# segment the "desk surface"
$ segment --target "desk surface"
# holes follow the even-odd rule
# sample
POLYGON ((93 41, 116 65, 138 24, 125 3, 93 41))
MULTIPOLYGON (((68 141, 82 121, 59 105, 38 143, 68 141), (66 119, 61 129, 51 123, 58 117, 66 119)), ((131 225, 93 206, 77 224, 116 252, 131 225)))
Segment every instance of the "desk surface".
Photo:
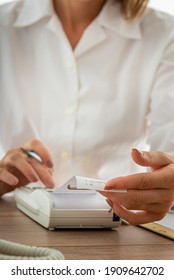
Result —
POLYGON ((114 260, 118 259, 121 260, 128 259, 126 260, 140 259, 157 259, 155 260, 164 259, 174 259, 174 241, 139 227, 123 224, 120 228, 112 230, 108 229, 90 230, 70 230, 72 229, 50 231, 44 228, 19 211, 16 207, 13 197, 5 197, 0 200, 0 239, 4 239, 15 242, 22 243, 28 245, 54 248, 60 250, 64 255, 66 260, 114 260))

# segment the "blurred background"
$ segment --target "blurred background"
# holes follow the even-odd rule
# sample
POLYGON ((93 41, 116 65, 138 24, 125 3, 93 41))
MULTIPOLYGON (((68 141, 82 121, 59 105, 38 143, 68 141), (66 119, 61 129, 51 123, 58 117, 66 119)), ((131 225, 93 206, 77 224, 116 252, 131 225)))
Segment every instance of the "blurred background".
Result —
MULTIPOLYGON (((149 5, 157 9, 173 15, 174 15, 174 0, 150 0, 150 4, 149 5)), ((0 4, 7 3, 7 2, 11 2, 14 0, 0 0, 0 4)))
POLYGON ((174 0, 150 0, 150 6, 151 6, 157 9, 168 13, 174 15, 174 0))

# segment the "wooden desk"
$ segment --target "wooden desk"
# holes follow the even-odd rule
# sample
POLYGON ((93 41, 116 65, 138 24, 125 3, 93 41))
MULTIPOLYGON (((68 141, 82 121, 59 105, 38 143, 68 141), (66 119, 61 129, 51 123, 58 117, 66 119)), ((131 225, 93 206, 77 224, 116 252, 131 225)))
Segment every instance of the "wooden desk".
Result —
POLYGON ((77 230, 63 229, 54 231, 50 231, 44 228, 19 211, 15 205, 14 199, 11 197, 5 197, 0 200, 0 239, 5 239, 11 241, 29 245, 54 248, 60 250, 64 255, 66 260, 115 260, 117 259, 121 260, 125 259, 129 260, 138 259, 158 259, 174 259, 174 241, 149 231, 142 228, 123 224, 121 227, 115 230, 77 230))

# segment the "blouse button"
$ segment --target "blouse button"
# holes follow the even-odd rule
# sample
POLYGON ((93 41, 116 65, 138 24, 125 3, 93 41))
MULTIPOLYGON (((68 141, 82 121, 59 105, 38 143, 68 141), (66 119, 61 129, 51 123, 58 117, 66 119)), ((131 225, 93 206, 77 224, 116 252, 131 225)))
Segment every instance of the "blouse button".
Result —
POLYGON ((61 154, 61 159, 63 160, 67 160, 69 157, 69 153, 66 151, 62 151, 61 154))
POLYGON ((75 108, 73 107, 69 107, 65 110, 65 114, 68 115, 73 115, 75 112, 75 108))
POLYGON ((69 59, 68 61, 67 59, 67 66, 69 69, 74 68, 75 64, 73 60, 69 59))

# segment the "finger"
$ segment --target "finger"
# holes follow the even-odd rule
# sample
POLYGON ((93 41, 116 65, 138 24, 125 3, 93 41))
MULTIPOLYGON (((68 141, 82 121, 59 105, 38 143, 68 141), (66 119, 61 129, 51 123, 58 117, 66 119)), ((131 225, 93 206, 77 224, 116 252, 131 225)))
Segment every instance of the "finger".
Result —
POLYGON ((13 186, 17 185, 19 181, 17 177, 16 177, 8 171, 6 169, 2 168, 0 170, 0 181, 9 185, 13 186))
POLYGON ((129 190, 130 189, 135 189, 144 190, 149 189, 170 188, 173 183, 173 177, 174 177, 173 173, 173 169, 169 166, 166 167, 161 169, 154 172, 146 172, 130 175, 127 176, 114 178, 108 181, 105 186, 105 190, 109 190, 114 189, 114 190, 125 189, 129 190))
POLYGON ((53 188, 55 187, 55 183, 53 179, 49 169, 48 169, 43 165, 39 163, 35 160, 34 159, 30 159, 31 163, 32 162, 31 164, 36 173, 41 181, 45 186, 49 188, 53 188))
POLYGON ((32 166, 29 161, 25 160, 24 158, 20 158, 20 160, 18 160, 12 163, 13 168, 14 167, 21 172, 22 175, 27 178, 29 182, 37 182, 39 180, 39 176, 37 174, 35 170, 32 166))
POLYGON ((173 192, 169 189, 157 189, 155 190, 147 190, 143 191, 135 190, 131 190, 126 193, 122 193, 100 192, 101 194, 113 203, 118 203, 124 206, 125 208, 134 210, 139 209, 144 209, 145 205, 153 204, 157 204, 160 203, 162 208, 165 203, 169 205, 173 203, 174 196, 173 198, 173 192))
MULTIPOLYGON (((159 213, 164 213, 164 215, 171 209, 171 205, 173 204, 169 203, 162 203, 164 204, 158 203, 143 203, 139 206, 136 206, 132 207, 132 205, 123 204, 117 203, 126 209, 129 210, 138 211, 136 210, 140 211, 153 212, 158 214, 159 213)), ((113 205, 115 204, 113 203, 112 203, 113 205)), ((112 207, 113 209, 113 206, 112 207)))
POLYGON ((135 149, 132 149, 131 155, 134 161, 138 164, 142 166, 145 166, 150 167, 154 170, 167 166, 169 164, 174 163, 174 155, 173 155, 158 151, 159 152, 150 152, 144 151, 142 152, 134 148, 135 149))
POLYGON ((9 151, 7 156, 4 159, 4 161, 6 168, 11 169, 11 168, 16 169, 11 173, 15 172, 17 174, 18 172, 19 179, 21 182, 26 184, 29 182, 35 182, 39 180, 43 182, 46 187, 51 188, 55 186, 55 184, 52 178, 51 174, 50 169, 33 158, 28 156, 19 149, 16 149, 9 151), (28 181, 28 182, 23 178, 25 177, 28 181), (23 175, 24 177, 22 178, 23 175))
POLYGON ((113 210, 116 215, 117 215, 124 220, 125 220, 131 224, 134 225, 142 224, 151 222, 159 220, 161 220, 165 215, 164 213, 160 214, 162 213, 148 212, 144 211, 134 212, 126 209, 122 206, 118 204, 114 204, 113 210))
POLYGON ((49 152, 46 148, 39 140, 35 139, 31 141, 24 145, 25 148, 32 150, 37 154, 39 155, 42 160, 43 164, 45 164, 47 167, 52 168, 53 166, 53 162, 51 156, 49 152))
POLYGON ((17 149, 14 149, 4 160, 4 164, 5 162, 4 168, 5 170, 5 166, 7 168, 9 172, 12 168, 20 171, 21 174, 28 179, 29 182, 35 182, 39 179, 35 171, 32 167, 30 163, 29 162, 30 159, 25 155, 24 156, 22 152, 19 153, 17 149))

